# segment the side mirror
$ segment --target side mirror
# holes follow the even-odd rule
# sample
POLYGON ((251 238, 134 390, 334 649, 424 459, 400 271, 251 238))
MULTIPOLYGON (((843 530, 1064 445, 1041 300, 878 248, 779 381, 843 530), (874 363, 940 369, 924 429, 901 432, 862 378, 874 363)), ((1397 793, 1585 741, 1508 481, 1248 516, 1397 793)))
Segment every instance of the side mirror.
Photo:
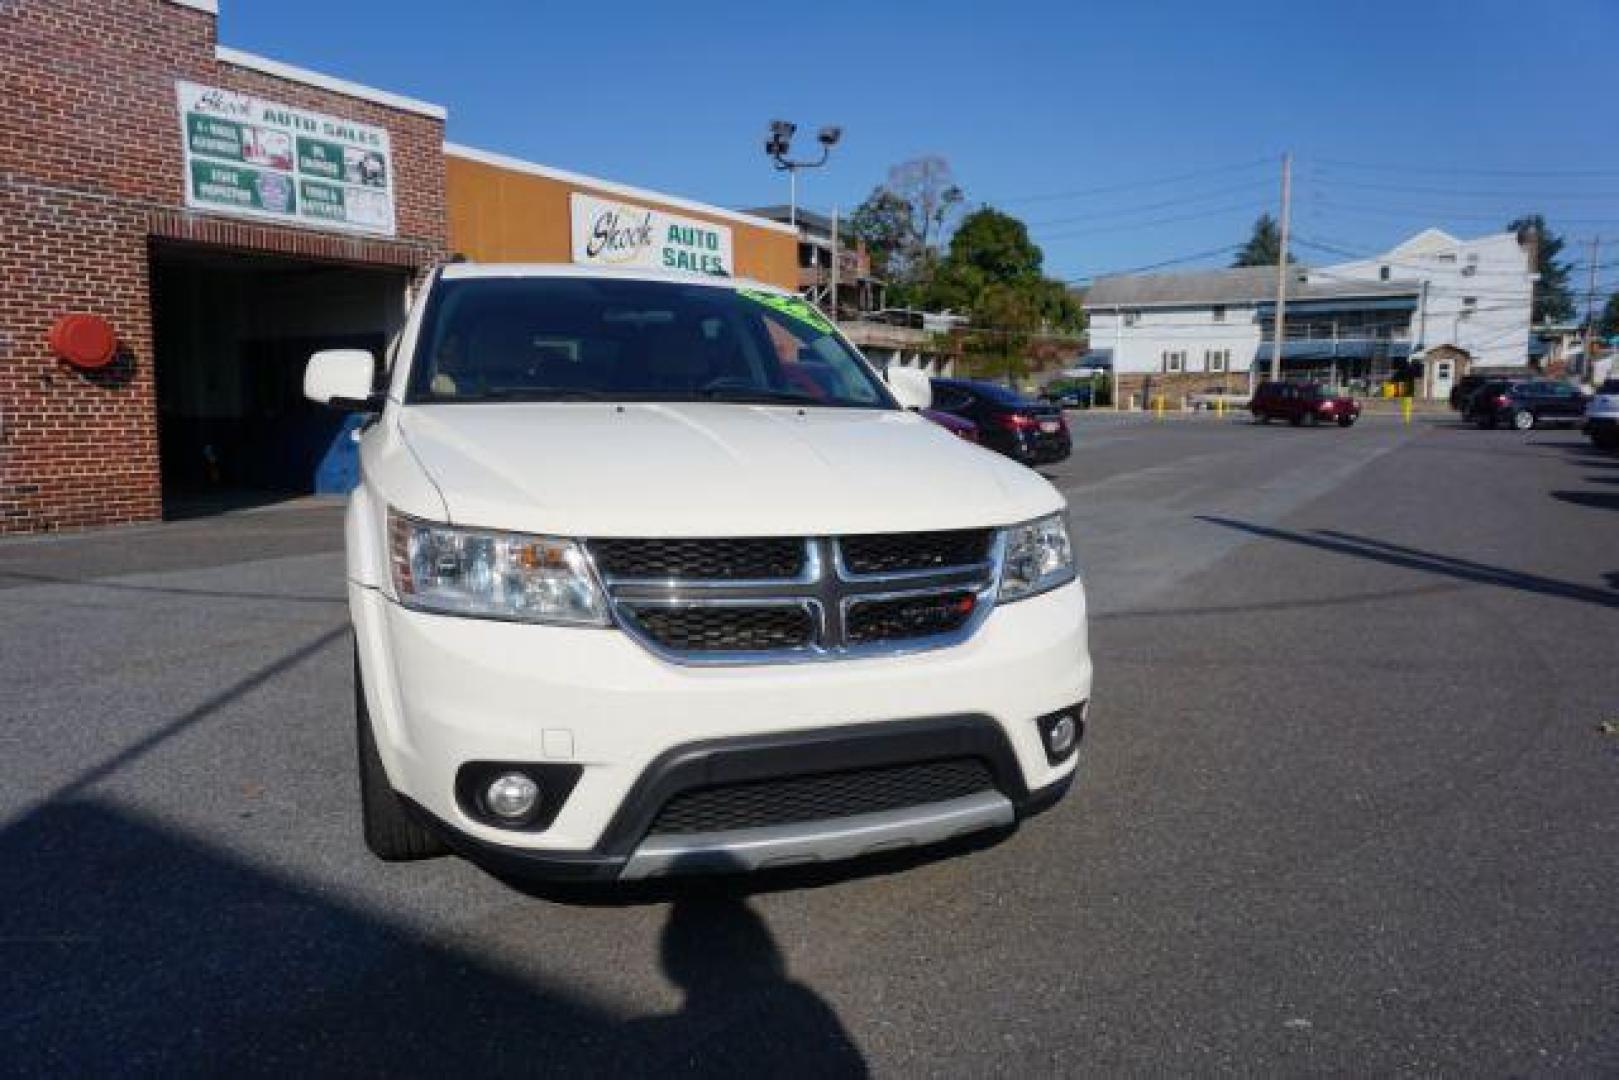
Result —
POLYGON ((305 396, 316 403, 347 411, 379 411, 380 399, 374 393, 375 361, 370 351, 359 349, 331 349, 314 353, 306 367, 303 386, 305 396))
POLYGON ((929 408, 932 403, 931 379, 920 369, 892 365, 887 370, 885 377, 887 384, 902 408, 909 410, 920 410, 929 408))

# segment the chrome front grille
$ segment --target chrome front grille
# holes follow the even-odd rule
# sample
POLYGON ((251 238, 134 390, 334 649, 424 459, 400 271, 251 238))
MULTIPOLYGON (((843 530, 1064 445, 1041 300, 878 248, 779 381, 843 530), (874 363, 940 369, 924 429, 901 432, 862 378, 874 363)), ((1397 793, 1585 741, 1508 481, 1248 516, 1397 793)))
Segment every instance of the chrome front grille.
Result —
POLYGON ((859 657, 942 648, 968 639, 992 608, 1002 552, 997 529, 812 538, 614 539, 588 541, 587 548, 606 589, 618 624, 653 652, 673 662, 698 665, 779 663, 859 657))

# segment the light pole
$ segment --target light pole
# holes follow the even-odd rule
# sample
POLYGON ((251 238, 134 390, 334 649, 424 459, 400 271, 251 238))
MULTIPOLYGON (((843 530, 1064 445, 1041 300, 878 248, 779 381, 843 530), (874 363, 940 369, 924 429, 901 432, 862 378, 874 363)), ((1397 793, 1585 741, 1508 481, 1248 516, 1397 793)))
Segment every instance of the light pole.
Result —
POLYGON ((796 124, 782 120, 771 120, 770 125, 770 134, 765 143, 765 152, 773 160, 778 171, 788 171, 790 179, 790 213, 789 224, 796 229, 796 178, 798 170, 821 167, 827 163, 832 147, 841 139, 841 128, 837 126, 825 126, 820 129, 816 136, 821 148, 819 158, 812 160, 794 160, 787 157, 792 139, 796 131, 796 124))

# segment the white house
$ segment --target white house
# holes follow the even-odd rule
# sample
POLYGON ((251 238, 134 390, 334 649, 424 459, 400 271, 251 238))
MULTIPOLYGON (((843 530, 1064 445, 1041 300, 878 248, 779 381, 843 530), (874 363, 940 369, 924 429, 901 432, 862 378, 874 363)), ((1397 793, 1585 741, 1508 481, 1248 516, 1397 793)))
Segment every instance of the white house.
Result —
MULTIPOLYGON (((1366 393, 1377 383, 1409 373, 1409 360, 1428 356, 1418 392, 1442 398, 1465 367, 1505 367, 1525 364, 1528 349, 1532 278, 1528 254, 1512 234, 1499 234, 1465 242, 1430 228, 1378 258, 1318 268, 1290 267, 1282 367, 1286 376, 1348 384, 1366 393)), ((1274 334, 1277 267, 1257 267, 1169 274, 1123 275, 1098 278, 1085 297, 1092 353, 1109 354, 1123 395, 1174 397, 1205 388, 1246 386, 1253 371, 1269 366, 1274 334)))

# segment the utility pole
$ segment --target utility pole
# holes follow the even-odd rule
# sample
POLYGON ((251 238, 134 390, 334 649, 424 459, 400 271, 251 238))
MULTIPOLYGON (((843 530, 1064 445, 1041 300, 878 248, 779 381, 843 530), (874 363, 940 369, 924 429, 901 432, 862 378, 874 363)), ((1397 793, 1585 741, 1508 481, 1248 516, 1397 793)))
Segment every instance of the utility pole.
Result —
POLYGON ((839 208, 834 204, 831 219, 831 253, 830 280, 830 300, 828 314, 834 324, 837 322, 838 314, 839 264, 839 208))
POLYGON ((1600 241, 1599 237, 1593 236, 1590 246, 1588 270, 1587 308, 1581 373, 1588 381, 1594 378, 1593 350, 1596 285, 1596 274, 1600 241))
POLYGON ((1280 242, 1276 311, 1273 327, 1273 346, 1270 369, 1270 381, 1279 381, 1281 377, 1281 358, 1285 334, 1286 307, 1288 276, 1288 249, 1290 225, 1291 178, 1291 152, 1283 154, 1282 167, 1280 242))

